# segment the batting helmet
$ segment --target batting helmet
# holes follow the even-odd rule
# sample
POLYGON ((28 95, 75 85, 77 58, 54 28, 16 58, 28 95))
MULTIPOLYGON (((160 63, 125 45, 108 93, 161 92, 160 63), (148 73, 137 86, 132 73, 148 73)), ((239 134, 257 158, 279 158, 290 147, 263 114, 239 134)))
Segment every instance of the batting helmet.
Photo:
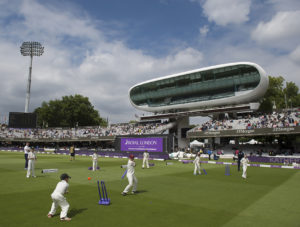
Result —
POLYGON ((129 157, 130 159, 134 159, 134 155, 132 154, 130 154, 129 157))

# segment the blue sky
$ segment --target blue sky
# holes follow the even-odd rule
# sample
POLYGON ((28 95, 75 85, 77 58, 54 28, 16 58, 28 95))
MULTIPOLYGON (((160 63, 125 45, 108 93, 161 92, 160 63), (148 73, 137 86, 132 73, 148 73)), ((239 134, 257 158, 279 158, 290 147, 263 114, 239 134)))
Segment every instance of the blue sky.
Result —
POLYGON ((108 117, 112 123, 128 121, 134 119, 134 113, 142 114, 130 105, 128 98, 128 89, 135 84, 150 79, 197 68, 238 61, 249 61, 257 63, 264 68, 268 75, 282 76, 288 81, 293 81, 300 87, 300 1, 295 0, 183 0, 67 0, 0 0, 0 75, 2 83, 0 85, 0 121, 11 111, 24 111, 26 87, 28 73, 29 59, 20 55, 19 48, 24 41, 40 41, 45 48, 43 56, 34 58, 30 107, 31 112, 43 102, 59 98, 65 95, 81 94, 87 96, 103 117, 108 117))

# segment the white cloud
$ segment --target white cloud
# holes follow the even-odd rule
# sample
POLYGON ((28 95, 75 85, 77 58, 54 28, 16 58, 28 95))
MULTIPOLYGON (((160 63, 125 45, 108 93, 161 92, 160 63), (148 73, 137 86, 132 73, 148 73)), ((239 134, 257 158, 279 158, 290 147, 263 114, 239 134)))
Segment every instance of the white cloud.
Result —
MULTIPOLYGON (((294 24, 288 23, 281 24, 292 26, 295 31, 285 28, 280 32, 276 32, 269 36, 264 32, 261 37, 253 36, 257 42, 264 45, 258 45, 250 39, 248 23, 241 27, 233 26, 232 30, 225 34, 221 33, 211 40, 205 39, 204 50, 198 50, 187 44, 181 45, 174 45, 173 52, 158 58, 149 55, 140 50, 130 48, 121 40, 107 40, 106 33, 99 24, 103 23, 90 18, 80 11, 43 5, 33 0, 24 0, 12 7, 7 4, 1 4, 0 0, 0 96, 5 98, 0 99, 0 115, 12 111, 23 111, 25 103, 25 94, 29 63, 29 58, 21 56, 19 48, 23 41, 40 41, 45 47, 45 53, 40 57, 35 57, 33 63, 32 92, 30 110, 40 106, 41 102, 60 98, 65 95, 73 95, 77 93, 89 97, 91 102, 103 117, 109 117, 111 122, 123 122, 134 118, 134 113, 139 112, 129 103, 128 94, 128 89, 136 83, 162 76, 211 65, 239 61, 252 61, 261 65, 272 77, 281 75, 300 86, 300 76, 296 73, 300 71, 299 60, 300 44, 296 45, 299 34, 294 24), (286 46, 295 47, 291 53, 283 54, 274 53, 269 49, 264 47, 271 44, 276 46, 280 44, 282 48, 286 46)), ((203 2, 205 7, 208 18, 218 24, 223 25, 235 23, 242 23, 248 20, 250 1, 226 1, 226 8, 221 1, 210 0, 203 2)), ((252 34, 253 35, 262 27, 273 27, 272 23, 277 22, 278 12, 270 22, 261 22, 252 34)), ((216 31, 205 26, 198 30, 204 34, 208 32, 213 36, 216 31)), ((289 22, 293 18, 300 22, 298 17, 289 15, 289 22)))
POLYGON ((300 44, 296 49, 291 52, 290 55, 289 55, 292 60, 296 63, 300 64, 300 44))
POLYGON ((209 31, 209 29, 207 25, 202 26, 204 27, 199 28, 199 30, 200 36, 205 37, 209 31))
POLYGON ((251 0, 206 0, 203 5, 204 14, 207 16, 208 20, 214 22, 218 25, 225 26, 229 24, 241 24, 249 20, 248 15, 250 11, 251 0))
POLYGON ((232 62, 243 61, 248 61, 253 62, 258 64, 266 71, 267 75, 276 76, 274 77, 282 76, 287 81, 291 81, 297 84, 297 86, 300 86, 300 79, 299 75, 300 69, 300 64, 291 60, 291 58, 287 55, 275 55, 266 50, 248 43, 240 45, 234 45, 226 44, 222 43, 223 47, 217 46, 205 57, 213 60, 210 64, 212 65, 232 62))
POLYGON ((252 33, 252 38, 261 44, 271 47, 277 48, 281 48, 285 50, 291 50, 296 46, 300 44, 299 38, 300 34, 300 10, 296 11, 292 11, 278 12, 270 21, 266 22, 260 22, 252 33))
POLYGON ((300 1, 298 0, 267 0, 266 2, 270 4, 276 11, 289 11, 293 10, 298 9, 300 8, 300 1))
POLYGON ((6 31, 0 34, 0 77, 2 82, 0 86, 0 97, 9 97, 0 101, 0 115, 12 111, 24 111, 25 93, 28 73, 29 59, 20 55, 19 47, 23 41, 40 41, 45 47, 45 53, 40 57, 34 57, 33 64, 32 83, 30 111, 32 111, 44 101, 52 100, 67 95, 81 94, 90 98, 91 102, 103 117, 108 117, 113 122, 121 122, 133 119, 136 111, 129 102, 128 95, 129 88, 135 84, 142 81, 192 68, 198 68, 203 58, 202 53, 191 48, 180 49, 162 58, 157 58, 144 54, 141 50, 130 49, 121 41, 106 40, 102 30, 96 28, 98 24, 88 17, 76 14, 72 11, 66 11, 53 7, 47 7, 32 0, 25 0, 7 16, 19 15, 19 18, 4 26, 4 19, 0 20, 0 29, 6 31))

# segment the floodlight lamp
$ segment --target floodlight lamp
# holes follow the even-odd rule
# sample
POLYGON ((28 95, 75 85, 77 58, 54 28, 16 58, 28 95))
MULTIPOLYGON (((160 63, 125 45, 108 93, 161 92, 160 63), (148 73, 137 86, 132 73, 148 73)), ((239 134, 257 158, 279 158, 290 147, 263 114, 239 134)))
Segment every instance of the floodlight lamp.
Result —
POLYGON ((20 47, 20 51, 23 56, 41 56, 44 52, 44 47, 38 42, 23 42, 22 46, 20 47))

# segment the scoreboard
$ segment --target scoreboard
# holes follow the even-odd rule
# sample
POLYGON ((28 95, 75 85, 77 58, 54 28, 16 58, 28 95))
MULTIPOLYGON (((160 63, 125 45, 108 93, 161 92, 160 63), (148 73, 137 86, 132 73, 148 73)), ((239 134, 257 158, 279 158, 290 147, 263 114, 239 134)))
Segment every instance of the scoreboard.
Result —
POLYGON ((32 113, 16 112, 10 112, 9 115, 9 127, 12 128, 36 128, 37 122, 37 117, 36 113, 32 113))

